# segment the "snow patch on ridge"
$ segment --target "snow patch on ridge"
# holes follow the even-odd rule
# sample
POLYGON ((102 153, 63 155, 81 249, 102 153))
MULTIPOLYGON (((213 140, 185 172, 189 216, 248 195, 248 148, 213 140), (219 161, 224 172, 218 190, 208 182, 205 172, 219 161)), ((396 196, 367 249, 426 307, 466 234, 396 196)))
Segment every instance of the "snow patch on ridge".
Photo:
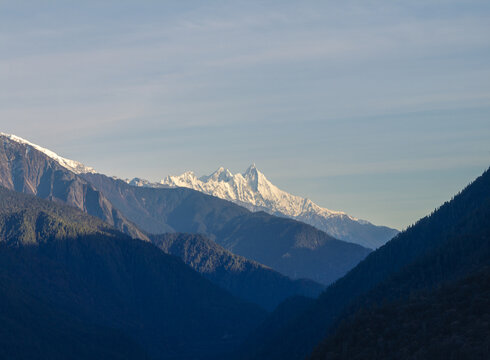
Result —
POLYGON ((61 157, 52 151, 30 142, 29 141, 15 135, 0 132, 0 136, 6 137, 10 140, 21 144, 30 146, 46 155, 56 161, 62 166, 67 169, 77 174, 88 173, 97 173, 94 169, 86 166, 79 162, 61 157))

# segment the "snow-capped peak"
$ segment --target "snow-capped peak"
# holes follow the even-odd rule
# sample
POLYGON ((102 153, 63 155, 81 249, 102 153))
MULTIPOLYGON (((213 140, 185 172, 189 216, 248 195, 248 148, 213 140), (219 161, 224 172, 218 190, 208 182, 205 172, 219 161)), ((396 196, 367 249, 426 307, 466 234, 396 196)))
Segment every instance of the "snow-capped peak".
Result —
POLYGON ((345 213, 321 208, 309 200, 288 193, 278 188, 269 181, 257 168, 255 164, 251 164, 243 174, 234 174, 229 170, 221 167, 210 175, 197 178, 193 172, 187 172, 179 176, 168 176, 159 183, 161 184, 176 187, 186 187, 207 193, 211 195, 236 202, 251 208, 266 209, 273 213, 280 213, 286 216, 296 216, 315 207, 315 210, 322 209, 322 212, 329 215, 346 215, 345 213))
POLYGON ((141 187, 145 187, 150 185, 150 183, 148 180, 135 177, 136 178, 130 179, 126 179, 125 182, 129 184, 129 185, 141 187))
POLYGON ((258 173, 258 169, 256 167, 255 163, 254 163, 250 165, 243 174, 244 177, 248 176, 252 176, 257 174, 258 173))
POLYGON ((88 173, 97 173, 94 169, 86 166, 79 162, 61 157, 52 151, 30 142, 29 141, 15 135, 0 132, 0 136, 7 138, 12 141, 25 145, 29 146, 43 153, 57 162, 62 166, 71 171, 77 174, 88 173))
POLYGON ((190 187, 192 188, 201 181, 196 177, 196 176, 193 171, 189 171, 185 172, 179 176, 168 176, 164 179, 160 181, 160 185, 165 185, 172 184, 173 187, 190 187))
POLYGON ((203 176, 199 178, 200 181, 205 182, 212 180, 213 181, 229 181, 230 179, 233 175, 229 170, 222 167, 218 168, 215 172, 208 176, 203 176))
POLYGON ((234 202, 253 211, 265 211, 271 214, 288 217, 310 224, 324 231, 337 238, 348 241, 355 242, 368 247, 375 248, 381 245, 397 233, 394 229, 376 226, 366 221, 348 215, 341 211, 335 211, 321 207, 308 199, 290 194, 280 189, 270 182, 263 173, 258 170, 254 163, 245 172, 235 174, 222 166, 210 175, 197 178, 193 172, 189 171, 177 176, 168 176, 156 184, 140 183, 140 186, 167 187, 187 187, 217 197, 234 202), (365 239, 362 238, 362 232, 366 232, 365 239), (362 231, 359 226, 363 227, 362 231))

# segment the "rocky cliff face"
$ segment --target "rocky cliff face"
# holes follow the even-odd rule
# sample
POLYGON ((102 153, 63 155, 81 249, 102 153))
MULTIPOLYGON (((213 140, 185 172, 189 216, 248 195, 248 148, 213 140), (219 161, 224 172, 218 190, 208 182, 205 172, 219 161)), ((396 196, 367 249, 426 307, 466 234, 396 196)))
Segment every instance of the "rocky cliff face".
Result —
POLYGON ((133 237, 148 240, 146 236, 133 224, 129 221, 98 191, 94 187, 75 172, 71 170, 55 159, 26 141, 22 141, 15 137, 0 134, 0 185, 14 191, 35 195, 42 198, 57 202, 65 203, 74 206, 87 213, 97 217, 120 230, 133 237))

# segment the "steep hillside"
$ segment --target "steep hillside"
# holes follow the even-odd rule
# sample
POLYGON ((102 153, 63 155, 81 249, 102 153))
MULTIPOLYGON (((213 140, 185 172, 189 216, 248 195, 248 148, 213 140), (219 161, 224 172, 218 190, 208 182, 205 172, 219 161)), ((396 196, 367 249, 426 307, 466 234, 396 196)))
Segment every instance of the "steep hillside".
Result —
POLYGON ((347 359, 352 360, 385 359, 394 358, 402 360, 415 359, 487 359, 490 346, 490 269, 487 267, 462 279, 444 286, 436 291, 424 292, 378 307, 364 309, 342 323, 334 335, 328 338, 311 356, 310 360, 336 360, 347 359))
POLYGON ((233 254, 214 242, 200 235, 190 234, 172 233, 174 234, 150 235, 152 242, 166 253, 179 257, 188 265, 208 279, 238 297, 257 304, 268 310, 272 310, 281 302, 292 295, 301 295, 311 297, 316 297, 324 290, 324 286, 310 280, 303 279, 293 280, 263 265, 240 256, 233 254))
POLYGON ((264 343, 264 339, 268 339, 271 335, 290 325, 310 307, 314 304, 314 299, 299 296, 295 296, 287 299, 277 306, 257 328, 253 330, 239 348, 230 359, 234 359, 245 360, 253 358, 258 349, 261 349, 264 343))
POLYGON ((49 151, 15 136, 0 133, 0 185, 15 191, 35 195, 44 199, 68 204, 74 206, 87 213, 96 216, 132 237, 148 240, 144 234, 133 224, 129 221, 98 191, 78 174, 84 169, 89 169, 78 163, 70 160, 64 159, 49 151))
POLYGON ((40 360, 44 359, 59 360, 71 359, 78 360, 95 359, 99 358, 114 360, 149 359, 143 348, 127 335, 118 330, 86 323, 72 315, 58 310, 42 300, 35 294, 29 293, 17 284, 17 278, 6 278, 3 272, 0 278, 0 335, 0 358, 14 360, 40 360))
MULTIPOLYGON (((197 357, 204 359, 215 359, 234 348, 264 317, 264 312, 256 306, 239 300, 202 277, 176 257, 165 254, 150 243, 133 239, 109 228, 99 220, 69 207, 0 188, 0 277, 2 286, 9 287, 15 285, 15 291, 21 294, 26 307, 34 313, 26 316, 41 320, 50 314, 45 307, 56 316, 45 323, 25 321, 22 311, 4 314, 12 326, 18 326, 15 330, 19 336, 11 345, 3 338, 5 353, 15 352, 15 346, 21 346, 24 352, 45 351, 43 358, 49 355, 49 348, 38 349, 38 342, 30 342, 29 333, 53 331, 58 335, 66 328, 74 328, 66 336, 69 343, 80 344, 96 337, 110 341, 112 346, 128 337, 134 340, 127 342, 127 349, 131 349, 131 343, 136 344, 132 349, 134 354, 141 354, 140 347, 153 359, 187 359, 197 357), (78 343, 74 337, 87 332, 86 339, 78 343)), ((12 304, 18 296, 1 292, 0 302, 12 304)), ((68 350, 61 346, 60 353, 68 350)))

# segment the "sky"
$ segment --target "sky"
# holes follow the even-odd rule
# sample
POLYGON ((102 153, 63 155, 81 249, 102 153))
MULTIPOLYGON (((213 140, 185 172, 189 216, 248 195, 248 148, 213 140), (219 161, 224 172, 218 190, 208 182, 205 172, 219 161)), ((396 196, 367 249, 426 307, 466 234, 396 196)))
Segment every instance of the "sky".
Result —
POLYGON ((411 1, 212 1, 46 1, 0 0, 0 131, 12 133, 105 173, 123 178, 141 177, 154 181, 189 170, 203 176, 222 166, 241 173, 252 163, 275 184, 288 192, 310 198, 319 205, 401 230, 445 202, 490 166, 490 1, 415 0, 411 1))

